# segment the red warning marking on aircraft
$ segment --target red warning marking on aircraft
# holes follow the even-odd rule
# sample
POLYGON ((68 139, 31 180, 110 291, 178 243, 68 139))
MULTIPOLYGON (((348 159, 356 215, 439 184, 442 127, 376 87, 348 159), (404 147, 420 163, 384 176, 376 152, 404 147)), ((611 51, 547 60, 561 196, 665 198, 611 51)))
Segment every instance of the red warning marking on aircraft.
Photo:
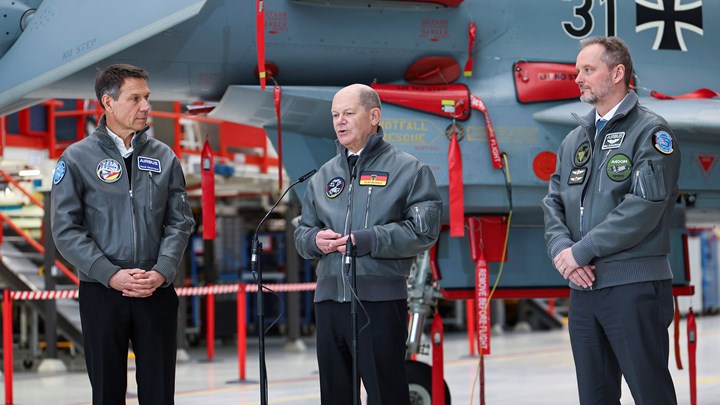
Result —
POLYGON ((536 155, 533 161, 533 170, 536 176, 540 179, 544 181, 549 181, 551 176, 555 171, 557 158, 554 152, 547 151, 543 151, 536 155))
POLYGON ((717 161, 717 155, 696 155, 697 161, 703 173, 706 178, 708 177, 713 169, 717 161))

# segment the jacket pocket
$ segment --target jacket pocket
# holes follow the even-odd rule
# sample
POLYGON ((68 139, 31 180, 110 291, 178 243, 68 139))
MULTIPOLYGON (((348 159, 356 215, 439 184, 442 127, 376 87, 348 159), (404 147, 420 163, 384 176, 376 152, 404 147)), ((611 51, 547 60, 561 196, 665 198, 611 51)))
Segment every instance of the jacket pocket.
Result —
POLYGON ((412 207, 412 211, 414 218, 415 226, 417 227, 418 233, 426 235, 435 236, 439 233, 439 218, 440 214, 439 210, 434 207, 428 206, 417 206, 412 207))
POLYGON ((661 164, 648 161, 648 163, 640 167, 635 173, 633 194, 646 200, 656 202, 665 200, 667 195, 663 173, 661 164))

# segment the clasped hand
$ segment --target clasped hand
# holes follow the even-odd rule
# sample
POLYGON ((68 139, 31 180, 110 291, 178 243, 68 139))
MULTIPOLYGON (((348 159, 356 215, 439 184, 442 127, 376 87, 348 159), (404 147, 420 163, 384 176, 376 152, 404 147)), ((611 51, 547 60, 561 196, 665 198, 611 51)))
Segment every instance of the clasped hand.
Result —
MULTIPOLYGON (((315 239, 316 246, 325 254, 328 254, 337 251, 343 254, 346 252, 347 235, 345 236, 330 229, 325 229, 318 232, 315 239)), ((354 235, 352 240, 354 244, 354 235)))
POLYGON ((577 264, 572 253, 571 248, 565 248, 552 260, 555 267, 563 277, 584 288, 591 287, 595 279, 594 271, 596 266, 588 265, 581 266, 577 264))
POLYGON ((161 286, 165 281, 165 277, 156 271, 153 270, 149 271, 137 268, 131 269, 122 269, 116 272, 109 280, 109 285, 114 289, 122 292, 124 296, 128 297, 143 298, 151 296, 157 288, 161 286))

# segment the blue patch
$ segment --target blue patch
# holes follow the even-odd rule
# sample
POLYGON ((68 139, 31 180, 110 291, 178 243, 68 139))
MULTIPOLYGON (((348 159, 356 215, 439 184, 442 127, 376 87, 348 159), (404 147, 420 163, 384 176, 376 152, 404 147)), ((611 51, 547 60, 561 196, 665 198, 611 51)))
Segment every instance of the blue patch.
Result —
POLYGON ((117 181, 121 178, 122 174, 122 167, 119 162, 113 159, 105 159, 98 164, 96 171, 97 176, 104 182, 109 183, 113 183, 117 181))
POLYGON ((331 199, 335 198, 341 194, 344 189, 345 185, 345 180, 341 177, 335 177, 327 183, 326 188, 326 196, 331 199))
POLYGON ((660 152, 667 155, 672 154, 674 150, 673 147, 673 142, 672 138, 668 132, 662 130, 657 132, 653 135, 653 139, 654 147, 660 152))
POLYGON ((58 161, 58 162, 55 169, 53 177, 53 182, 54 184, 58 184, 63 179, 67 169, 64 161, 58 161))
POLYGON ((161 173, 161 165, 158 159, 151 158, 142 156, 139 156, 137 161, 139 170, 149 171, 159 173, 161 173))

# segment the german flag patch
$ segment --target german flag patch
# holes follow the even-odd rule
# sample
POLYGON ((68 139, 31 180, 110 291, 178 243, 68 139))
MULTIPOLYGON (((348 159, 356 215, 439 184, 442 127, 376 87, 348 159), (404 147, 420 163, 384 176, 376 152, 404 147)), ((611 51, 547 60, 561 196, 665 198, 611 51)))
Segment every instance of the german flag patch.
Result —
POLYGON ((389 172, 366 171, 362 171, 360 177, 359 185, 364 186, 371 186, 384 187, 388 184, 389 172))

